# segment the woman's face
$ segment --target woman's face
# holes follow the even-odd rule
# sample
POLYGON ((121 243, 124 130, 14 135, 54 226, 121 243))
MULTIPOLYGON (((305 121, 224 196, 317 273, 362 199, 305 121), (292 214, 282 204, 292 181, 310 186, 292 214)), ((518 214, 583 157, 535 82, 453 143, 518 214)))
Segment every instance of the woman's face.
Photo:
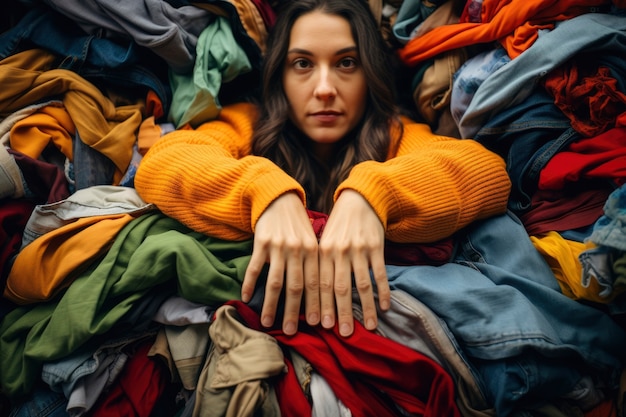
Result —
POLYGON ((366 105, 367 83, 360 61, 355 40, 352 35, 350 25, 344 18, 334 15, 325 14, 319 11, 314 11, 300 17, 294 24, 291 31, 283 78, 283 86, 290 105, 290 120, 315 143, 315 149, 320 157, 325 158, 333 150, 333 145, 339 141, 358 124, 363 115, 366 105))

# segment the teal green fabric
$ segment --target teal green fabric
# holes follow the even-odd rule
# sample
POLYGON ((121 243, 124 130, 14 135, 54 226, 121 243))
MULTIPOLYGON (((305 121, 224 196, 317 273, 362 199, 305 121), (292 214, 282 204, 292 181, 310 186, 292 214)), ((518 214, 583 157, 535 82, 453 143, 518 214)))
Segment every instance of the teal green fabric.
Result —
POLYGON ((149 296, 156 286, 163 286, 163 290, 178 294, 192 301, 216 306, 226 301, 240 298, 240 289, 252 249, 252 241, 236 242, 219 240, 192 231, 180 223, 156 211, 137 218, 120 231, 112 247, 102 260, 80 275, 63 294, 53 301, 17 308, 5 316, 0 324, 0 390, 10 397, 19 397, 29 393, 35 381, 40 378, 42 363, 65 357, 96 336, 106 334, 144 296, 149 296))
POLYGON ((196 47, 197 56, 192 74, 180 74, 170 71, 169 78, 173 97, 168 117, 175 126, 180 127, 186 124, 196 127, 202 123, 216 118, 221 106, 218 99, 218 95, 222 83, 234 80, 237 76, 250 72, 252 67, 247 55, 235 38, 228 20, 219 16, 200 34, 196 47))

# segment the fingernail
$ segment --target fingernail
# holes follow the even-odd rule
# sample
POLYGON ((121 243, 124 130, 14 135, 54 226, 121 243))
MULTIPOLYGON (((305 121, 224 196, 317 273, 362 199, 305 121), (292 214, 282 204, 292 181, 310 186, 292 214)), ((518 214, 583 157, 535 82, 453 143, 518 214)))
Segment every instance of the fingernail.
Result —
POLYGON ((329 328, 333 326, 333 321, 331 317, 327 315, 323 317, 323 321, 322 323, 324 328, 329 328))
POLYGON ((312 313, 308 315, 308 323, 313 324, 317 324, 319 320, 319 315, 315 313, 312 313))
POLYGON ((263 316, 261 322, 264 327, 271 327, 273 323, 273 319, 272 318, 268 316, 263 316))
POLYGON ((340 327, 340 334, 343 336, 349 336, 351 333, 351 328, 347 323, 343 323, 340 327))
POLYGON ((366 322, 366 327, 368 330, 372 330, 376 328, 376 322, 372 319, 368 319, 366 322))
POLYGON ((284 330, 283 328, 284 333, 288 335, 292 335, 296 333, 296 326, 294 322, 289 321, 284 324, 284 330))
POLYGON ((242 301, 246 303, 250 300, 250 294, 248 293, 242 293, 242 301))

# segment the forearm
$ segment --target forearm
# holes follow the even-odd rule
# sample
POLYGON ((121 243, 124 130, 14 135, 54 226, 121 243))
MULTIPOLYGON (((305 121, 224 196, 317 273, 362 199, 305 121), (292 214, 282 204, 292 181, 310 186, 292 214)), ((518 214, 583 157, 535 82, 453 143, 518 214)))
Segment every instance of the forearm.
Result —
POLYGON ((265 208, 277 197, 285 192, 296 191, 305 199, 298 184, 266 159, 250 156, 239 159, 234 158, 220 146, 207 141, 203 134, 195 131, 172 132, 154 145, 141 163, 135 179, 135 187, 144 200, 153 203, 167 215, 173 217, 196 231, 229 240, 240 240, 250 238, 256 221, 265 208))
POLYGON ((386 236, 389 240, 400 242, 429 243, 447 237, 475 220, 505 212, 510 188, 510 182, 502 159, 473 141, 463 141, 455 143, 451 140, 436 142, 420 151, 394 158, 384 163, 366 162, 355 167, 347 180, 338 189, 351 188, 362 194, 374 208, 385 226, 386 236))

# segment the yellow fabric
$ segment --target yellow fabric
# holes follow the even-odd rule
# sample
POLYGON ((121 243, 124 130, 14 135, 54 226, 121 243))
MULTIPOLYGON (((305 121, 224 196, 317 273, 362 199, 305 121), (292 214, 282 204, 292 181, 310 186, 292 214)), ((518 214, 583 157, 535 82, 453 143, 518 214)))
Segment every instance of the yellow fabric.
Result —
POLYGON ((579 260, 579 256, 582 251, 589 249, 588 244, 570 240, 563 238, 558 232, 552 231, 544 234, 530 237, 532 242, 535 247, 547 262, 554 273, 563 293, 567 296, 573 299, 583 299, 603 303, 608 302, 607 298, 599 295, 601 289, 596 280, 590 280, 590 285, 586 288, 582 286, 582 265, 579 260))
POLYGON ((75 126, 65 108, 54 106, 46 106, 31 115, 26 117, 15 123, 10 132, 10 144, 11 148, 24 154, 34 159, 38 159, 41 154, 48 144, 52 143, 61 153, 71 161, 73 158, 73 150, 72 145, 75 132, 75 126))
POLYGON ((113 161, 117 168, 114 179, 116 183, 123 177, 131 160, 137 131, 142 119, 143 104, 137 104, 117 106, 95 86, 76 73, 66 69, 52 69, 56 56, 41 49, 32 49, 14 54, 0 61, 0 78, 3 82, 0 91, 0 116, 9 114, 48 97, 62 96, 63 103, 84 143, 100 152, 113 161))
MULTIPOLYGON (((305 203, 304 189, 268 159, 250 155, 253 124, 257 113, 253 104, 239 103, 223 108, 217 120, 205 123, 194 130, 179 130, 168 134, 155 143, 142 160, 135 179, 135 187, 144 200, 155 204, 166 214, 203 233, 225 239, 236 240, 249 239, 259 217, 272 201, 284 193, 294 190, 305 203)), ((384 163, 368 161, 355 166, 350 175, 337 189, 336 196, 344 189, 354 189, 363 195, 374 208, 386 229, 387 239, 399 242, 431 242, 446 237, 474 220, 505 212, 510 185, 503 160, 476 142, 434 135, 428 126, 405 120, 403 137, 390 154, 391 159, 384 163), (466 183, 468 176, 474 179, 466 183)))
POLYGON ((16 304, 28 304, 49 300, 66 287, 95 260, 109 249, 121 229, 135 217, 129 214, 118 214, 109 216, 93 216, 82 218, 44 234, 26 246, 17 256, 8 276, 3 296, 16 304))

